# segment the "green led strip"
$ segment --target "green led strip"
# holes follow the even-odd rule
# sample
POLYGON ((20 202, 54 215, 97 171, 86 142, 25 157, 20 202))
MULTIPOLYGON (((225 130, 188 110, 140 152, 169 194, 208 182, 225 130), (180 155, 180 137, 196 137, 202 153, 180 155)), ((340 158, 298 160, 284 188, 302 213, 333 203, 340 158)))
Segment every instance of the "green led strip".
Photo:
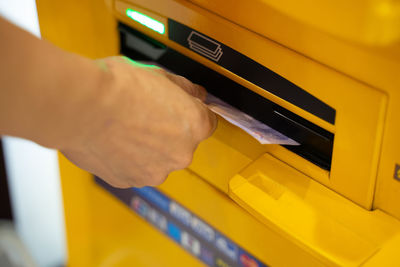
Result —
POLYGON ((165 25, 162 23, 142 13, 129 8, 126 11, 126 15, 133 20, 157 32, 161 34, 165 34, 165 25))

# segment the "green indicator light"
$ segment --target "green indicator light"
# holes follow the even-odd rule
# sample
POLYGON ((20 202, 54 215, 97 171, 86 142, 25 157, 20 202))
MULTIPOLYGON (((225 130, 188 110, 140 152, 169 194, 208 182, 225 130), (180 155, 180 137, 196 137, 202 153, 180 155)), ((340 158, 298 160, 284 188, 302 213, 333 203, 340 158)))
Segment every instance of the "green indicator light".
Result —
POLYGON ((161 34, 164 34, 165 30, 165 28, 164 24, 144 14, 139 12, 132 9, 127 9, 126 11, 126 15, 130 18, 139 23, 161 34))

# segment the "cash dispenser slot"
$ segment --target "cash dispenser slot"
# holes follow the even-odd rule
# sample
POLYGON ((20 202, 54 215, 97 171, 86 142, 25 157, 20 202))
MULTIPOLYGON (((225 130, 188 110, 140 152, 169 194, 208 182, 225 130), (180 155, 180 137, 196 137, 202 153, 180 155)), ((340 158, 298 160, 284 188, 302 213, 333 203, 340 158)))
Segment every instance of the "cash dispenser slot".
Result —
POLYGON ((308 160, 321 168, 329 171, 331 167, 334 134, 318 126, 290 111, 259 95, 219 73, 170 48, 159 42, 121 23, 119 25, 121 53, 135 60, 154 62, 177 74, 181 75, 196 83, 201 84, 212 94, 280 132, 298 142, 300 146, 284 146, 289 150, 308 160))

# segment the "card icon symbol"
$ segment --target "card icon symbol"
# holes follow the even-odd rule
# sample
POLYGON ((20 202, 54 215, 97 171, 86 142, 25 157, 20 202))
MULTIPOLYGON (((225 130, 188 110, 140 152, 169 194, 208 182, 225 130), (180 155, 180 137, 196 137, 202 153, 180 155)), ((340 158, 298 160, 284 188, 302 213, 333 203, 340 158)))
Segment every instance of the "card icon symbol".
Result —
POLYGON ((194 31, 192 31, 187 39, 190 48, 194 51, 216 62, 218 62, 221 57, 223 54, 222 49, 220 44, 203 35, 198 33, 194 31))

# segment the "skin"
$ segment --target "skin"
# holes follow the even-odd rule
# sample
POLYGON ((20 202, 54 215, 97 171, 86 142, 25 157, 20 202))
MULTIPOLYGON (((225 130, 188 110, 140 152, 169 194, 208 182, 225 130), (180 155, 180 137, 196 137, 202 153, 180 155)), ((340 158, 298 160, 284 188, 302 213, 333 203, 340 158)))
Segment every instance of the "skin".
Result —
POLYGON ((154 66, 140 64, 123 57, 112 57, 94 61, 59 49, 49 43, 38 39, 0 18, 0 119, 0 134, 26 138, 47 147, 58 149, 78 166, 100 177, 113 186, 123 188, 130 187, 153 186, 161 184, 172 171, 185 168, 191 163, 194 151, 200 142, 210 136, 216 127, 216 116, 202 103, 207 93, 201 86, 192 83, 183 77, 174 75, 154 66))

